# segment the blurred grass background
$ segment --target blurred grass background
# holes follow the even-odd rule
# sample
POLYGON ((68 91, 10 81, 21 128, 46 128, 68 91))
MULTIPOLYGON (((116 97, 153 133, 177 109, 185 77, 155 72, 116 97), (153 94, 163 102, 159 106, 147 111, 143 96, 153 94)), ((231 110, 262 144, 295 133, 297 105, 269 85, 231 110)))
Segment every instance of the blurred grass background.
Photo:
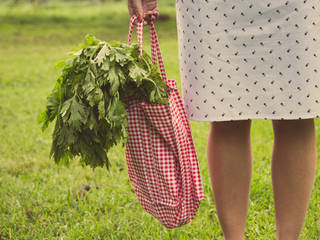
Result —
MULTIPOLYGON (((55 165, 52 159, 48 158, 51 142, 52 125, 43 134, 36 120, 38 113, 44 109, 46 97, 53 87, 59 73, 54 64, 65 57, 67 53, 80 43, 87 33, 93 33, 97 38, 108 41, 112 40, 127 41, 129 19, 126 1, 102 1, 14 0, 0 1, 0 235, 0 240, 9 239, 224 239, 218 221, 210 181, 207 163, 206 151, 209 123, 190 121, 195 145, 199 160, 206 200, 202 201, 197 215, 192 222, 177 229, 166 229, 142 208, 134 192, 127 172, 124 148, 117 146, 110 152, 111 172, 98 167, 94 172, 89 167, 83 168, 74 161, 69 168, 55 165)), ((251 136, 253 156, 253 170, 246 233, 246 239, 275 239, 275 226, 270 166, 273 138, 272 125, 271 120, 259 120, 252 120, 251 136)), ((159 4, 159 11, 163 18, 155 23, 166 70, 168 77, 177 81, 181 93, 178 58, 175 1, 161 0, 159 4)), ((320 238, 320 176, 318 167, 316 179, 301 239, 315 240, 320 238)), ((149 26, 144 26, 143 48, 150 53, 149 26)), ((315 119, 318 140, 319 138, 319 119, 315 119)), ((135 31, 131 41, 136 41, 135 31)), ((319 150, 319 139, 316 144, 319 150)))

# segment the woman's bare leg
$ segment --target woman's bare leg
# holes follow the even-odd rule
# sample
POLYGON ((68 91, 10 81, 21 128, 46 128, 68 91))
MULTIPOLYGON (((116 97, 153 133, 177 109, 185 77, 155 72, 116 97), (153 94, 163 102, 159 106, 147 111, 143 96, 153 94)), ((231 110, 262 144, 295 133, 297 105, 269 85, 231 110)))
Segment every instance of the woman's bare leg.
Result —
POLYGON ((208 164, 217 213, 219 220, 221 226, 226 240, 240 240, 244 239, 244 235, 246 224, 248 208, 251 176, 252 162, 250 136, 251 120, 238 120, 234 121, 214 122, 210 123, 210 129, 208 138, 207 153, 208 164))
POLYGON ((272 156, 272 177, 274 197, 275 211, 278 240, 297 240, 304 223, 305 216, 312 191, 315 177, 316 163, 317 159, 315 130, 313 119, 303 119, 299 120, 273 120, 274 136, 274 144, 272 156))

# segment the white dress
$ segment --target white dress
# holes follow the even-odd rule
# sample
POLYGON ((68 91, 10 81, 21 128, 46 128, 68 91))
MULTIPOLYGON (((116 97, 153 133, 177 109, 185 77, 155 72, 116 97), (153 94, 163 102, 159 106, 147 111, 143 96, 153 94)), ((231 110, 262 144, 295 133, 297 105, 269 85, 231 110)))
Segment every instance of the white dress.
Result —
POLYGON ((254 119, 301 119, 319 117, 320 113, 320 0, 176 0, 176 14, 179 54, 180 73, 182 88, 182 95, 189 120, 200 121, 220 121, 254 119))

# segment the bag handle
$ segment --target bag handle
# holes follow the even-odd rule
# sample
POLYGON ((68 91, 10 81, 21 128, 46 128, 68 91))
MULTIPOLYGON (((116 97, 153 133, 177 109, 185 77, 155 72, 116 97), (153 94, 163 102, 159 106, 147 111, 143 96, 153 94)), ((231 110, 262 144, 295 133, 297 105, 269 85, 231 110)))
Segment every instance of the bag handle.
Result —
MULTIPOLYGON (((160 50, 159 42, 157 36, 154 24, 154 21, 150 21, 150 29, 151 49, 152 61, 156 68, 157 70, 157 56, 158 58, 161 76, 163 81, 167 82, 167 78, 160 50)), ((130 43, 132 35, 132 31, 134 26, 134 23, 136 23, 137 37, 137 39, 139 43, 138 50, 139 48, 140 55, 139 59, 141 62, 142 50, 143 30, 143 21, 144 19, 139 16, 133 15, 130 20, 129 29, 128 40, 128 44, 130 43)))

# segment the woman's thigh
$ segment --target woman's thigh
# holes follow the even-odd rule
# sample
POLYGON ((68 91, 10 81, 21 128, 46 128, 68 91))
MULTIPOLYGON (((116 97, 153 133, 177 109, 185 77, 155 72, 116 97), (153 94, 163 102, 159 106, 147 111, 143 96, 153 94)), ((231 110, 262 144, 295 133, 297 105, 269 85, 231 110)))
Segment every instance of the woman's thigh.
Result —
POLYGON ((210 122, 210 128, 216 130, 214 131, 221 130, 225 132, 229 131, 240 132, 246 132, 250 131, 251 125, 251 119, 245 119, 247 120, 242 120, 224 121, 220 121, 210 122))

